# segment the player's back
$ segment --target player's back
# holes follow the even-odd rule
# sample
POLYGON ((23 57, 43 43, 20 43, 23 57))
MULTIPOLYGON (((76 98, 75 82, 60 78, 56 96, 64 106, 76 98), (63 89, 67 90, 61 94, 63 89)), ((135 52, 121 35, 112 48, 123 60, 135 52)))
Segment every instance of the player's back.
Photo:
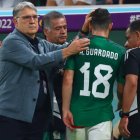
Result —
POLYGON ((75 73, 74 77, 73 90, 73 94, 71 102, 71 109, 73 113, 75 120, 75 125, 79 125, 88 126, 94 125, 103 121, 106 121, 112 119, 114 117, 111 104, 113 96, 113 88, 114 82, 116 78, 118 75, 119 69, 123 59, 123 54, 125 53, 125 49, 119 45, 103 37, 99 36, 93 36, 92 35, 90 44, 89 49, 80 53, 74 57, 74 61, 75 65, 74 72, 75 73))

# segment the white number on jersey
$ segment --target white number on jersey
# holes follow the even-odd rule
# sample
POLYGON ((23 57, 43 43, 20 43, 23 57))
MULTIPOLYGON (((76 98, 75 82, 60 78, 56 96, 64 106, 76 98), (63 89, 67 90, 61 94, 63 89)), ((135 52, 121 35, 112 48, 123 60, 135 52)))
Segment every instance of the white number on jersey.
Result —
MULTIPOLYGON (((96 66, 94 70, 94 75, 95 75, 97 79, 92 83, 92 93, 94 97, 99 98, 106 98, 108 96, 110 87, 110 83, 108 81, 112 76, 112 74, 111 74, 113 71, 112 67, 108 65, 100 64, 96 66), (100 84, 103 84, 104 86, 104 92, 100 93, 102 92, 97 92, 97 89, 100 84), (107 74, 103 76, 101 73, 101 71, 107 71, 107 74)), ((81 73, 85 74, 84 75, 84 84, 83 88, 85 89, 81 90, 80 91, 80 95, 83 96, 90 96, 89 85, 90 74, 89 67, 90 69, 90 64, 89 62, 85 62, 85 63, 80 69, 81 73)))

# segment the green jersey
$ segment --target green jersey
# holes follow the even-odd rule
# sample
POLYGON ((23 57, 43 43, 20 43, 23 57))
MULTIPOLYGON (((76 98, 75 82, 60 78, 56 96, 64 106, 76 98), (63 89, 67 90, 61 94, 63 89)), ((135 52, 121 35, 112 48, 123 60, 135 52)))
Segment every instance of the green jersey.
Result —
POLYGON ((123 65, 123 61, 125 50, 125 48, 103 37, 99 36, 94 36, 90 38, 90 44, 89 49, 71 57, 66 61, 65 69, 73 70, 74 72, 73 87, 71 100, 70 109, 73 114, 74 120, 74 124, 77 126, 93 126, 99 123, 106 121, 112 120, 114 117, 112 106, 113 94, 113 87, 115 80, 121 81, 121 78, 119 76, 121 65, 123 65))

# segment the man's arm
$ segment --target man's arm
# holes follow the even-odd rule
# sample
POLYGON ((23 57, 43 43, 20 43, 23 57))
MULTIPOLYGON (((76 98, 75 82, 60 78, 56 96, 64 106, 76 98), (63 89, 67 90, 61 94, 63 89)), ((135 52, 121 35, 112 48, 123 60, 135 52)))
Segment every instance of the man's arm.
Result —
MULTIPOLYGON (((127 76, 126 74, 125 83, 123 97, 122 111, 125 113, 129 112, 132 104, 136 95, 137 89, 137 85, 138 77, 137 75, 129 74, 127 76)), ((119 128, 121 135, 126 136, 124 137, 129 137, 130 135, 130 133, 128 129, 127 130, 128 122, 128 117, 123 117, 120 122, 119 127, 119 128)))
POLYGON ((137 75, 130 74, 126 75, 125 81, 126 79, 124 89, 123 99, 123 103, 122 108, 123 112, 129 112, 132 104, 136 95, 137 90, 137 86, 138 76, 137 75))
POLYGON ((53 43, 51 43, 45 40, 43 40, 43 41, 45 45, 47 51, 48 50, 47 54, 49 52, 54 52, 58 50, 61 50, 62 52, 62 58, 64 59, 70 56, 78 53, 87 49, 88 49, 89 43, 90 45, 90 40, 87 38, 83 38, 79 39, 74 39, 71 43, 62 45, 58 45, 53 43))
POLYGON ((74 71, 72 70, 65 70, 64 73, 63 81, 62 94, 62 106, 63 116, 63 120, 65 124, 68 128, 73 129, 72 125, 74 125, 73 120, 73 116, 71 112, 70 111, 70 105, 72 93, 72 89, 73 81, 74 71))
MULTIPOLYGON (((45 53, 37 54, 33 51, 30 49, 29 44, 27 44, 22 40, 14 38, 10 38, 3 43, 3 47, 0 48, 0 56, 3 61, 8 61, 16 63, 29 68, 33 69, 37 69, 49 67, 50 65, 54 65, 56 63, 60 62, 71 55, 75 54, 81 51, 86 50, 88 45, 90 44, 89 39, 85 38, 74 40, 67 48, 63 48, 60 50, 51 51, 49 48, 51 47, 51 44, 48 43, 43 45, 47 46, 46 47, 46 51, 45 53)), ((53 47, 53 44, 52 45, 53 47)))
POLYGON ((121 109, 122 107, 122 100, 123 96, 124 84, 120 83, 118 83, 117 86, 117 90, 118 104, 117 111, 121 109))

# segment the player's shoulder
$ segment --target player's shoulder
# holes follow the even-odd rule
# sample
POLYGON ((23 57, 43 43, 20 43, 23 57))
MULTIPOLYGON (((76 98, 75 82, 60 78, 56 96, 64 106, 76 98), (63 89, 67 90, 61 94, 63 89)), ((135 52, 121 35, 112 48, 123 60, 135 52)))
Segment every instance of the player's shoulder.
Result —
POLYGON ((110 43, 113 48, 114 46, 114 49, 118 50, 118 51, 123 53, 126 52, 126 48, 123 46, 111 40, 109 40, 109 44, 110 43))
POLYGON ((134 48, 132 48, 127 50, 126 53, 127 54, 131 54, 137 56, 139 56, 140 52, 140 48, 138 47, 134 48))

